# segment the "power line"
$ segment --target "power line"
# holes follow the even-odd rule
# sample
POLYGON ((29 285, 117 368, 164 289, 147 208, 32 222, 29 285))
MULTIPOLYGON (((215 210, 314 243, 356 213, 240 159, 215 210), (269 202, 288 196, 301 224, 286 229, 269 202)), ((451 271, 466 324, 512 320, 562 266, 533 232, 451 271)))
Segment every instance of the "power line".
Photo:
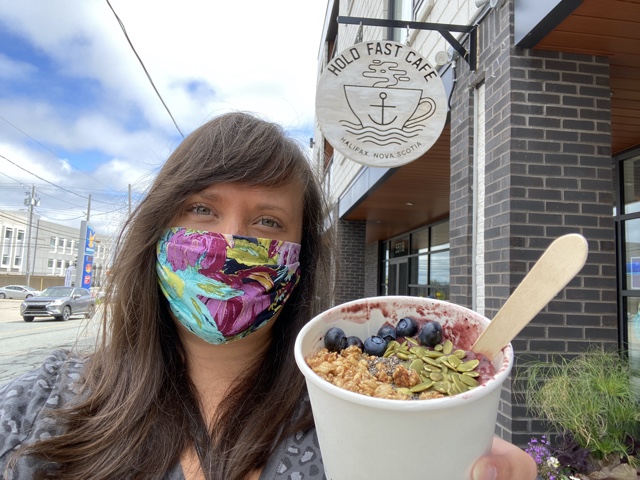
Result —
POLYGON ((83 215, 66 218, 62 219, 58 218, 54 218, 46 215, 39 211, 38 214, 42 217, 55 221, 67 221, 79 219, 87 217, 84 214, 83 215))
MULTIPOLYGON (((62 235, 66 237, 70 233, 54 229, 41 224, 37 227, 41 233, 45 233, 54 235, 58 237, 62 235)), ((21 221, 21 219, 11 216, 7 215, 0 211, 0 217, 10 220, 14 225, 22 225, 26 227, 28 224, 28 220, 21 221)), ((49 223, 53 223, 58 226, 64 229, 78 230, 78 228, 64 225, 56 224, 53 222, 46 222, 49 223)), ((106 235, 99 232, 95 232, 100 236, 103 237, 107 237, 110 235, 106 235)))
POLYGON ((0 172, 0 174, 1 174, 14 181, 19 183, 22 186, 26 188, 29 188, 29 186, 16 179, 13 178, 6 174, 2 172, 0 172))
MULTIPOLYGON (((85 208, 85 206, 72 203, 44 192, 42 189, 38 189, 39 193, 43 195, 54 199, 59 202, 63 202, 78 208, 85 208)), ((2 172, 0 172, 3 175, 14 181, 19 183, 21 186, 14 186, 14 188, 31 188, 27 185, 18 180, 11 177, 7 175, 2 172)), ((1 185, 8 185, 13 186, 12 184, 0 184, 1 185)), ((114 190, 111 190, 117 193, 121 193, 114 190)), ((104 203, 109 203, 105 202, 101 202, 104 203)))
POLYGON ((55 184, 24 168, 2 155, 0 153, 0 158, 2 158, 6 160, 10 163, 24 171, 49 184, 61 189, 67 192, 77 196, 86 200, 88 200, 88 197, 84 197, 81 195, 71 191, 65 188, 55 184))
POLYGON ((21 129, 5 118, 0 115, 0 119, 1 119, 20 132, 36 143, 49 152, 62 161, 67 163, 74 168, 85 175, 98 183, 102 184, 110 190, 115 191, 112 188, 96 179, 90 175, 74 165, 67 160, 62 158, 58 154, 47 147, 30 135, 21 129))
POLYGON ((66 203, 75 207, 80 208, 85 208, 85 206, 83 206, 77 205, 67 201, 46 193, 41 190, 39 190, 39 193, 43 195, 54 199, 60 202, 66 203))
MULTIPOLYGON (((53 183, 26 169, 4 156, 0 154, 0 158, 2 158, 6 160, 13 165, 28 173, 45 182, 55 187, 72 194, 84 199, 84 200, 88 200, 88 197, 85 197, 79 194, 53 183)), ((108 202, 100 201, 98 200, 94 200, 97 202, 109 205, 112 205, 108 202)))
MULTIPOLYGON (((64 236, 68 235, 68 232, 63 232, 59 230, 54 230, 42 225, 39 225, 38 228, 40 232, 57 236, 65 235, 64 236)), ((12 224, 17 225, 21 225, 27 227, 28 225, 27 221, 18 221, 14 218, 3 215, 0 212, 0 217, 10 220, 12 224)), ((65 228, 77 230, 72 227, 60 226, 65 228)))
POLYGON ((120 19, 109 1, 110 0, 105 0, 112 11, 120 26, 132 50, 142 67, 147 77, 158 97, 168 113, 176 128, 184 140, 184 135, 178 126, 173 116, 156 87, 153 81, 144 64, 134 47, 128 35, 125 27, 123 23, 120 19))

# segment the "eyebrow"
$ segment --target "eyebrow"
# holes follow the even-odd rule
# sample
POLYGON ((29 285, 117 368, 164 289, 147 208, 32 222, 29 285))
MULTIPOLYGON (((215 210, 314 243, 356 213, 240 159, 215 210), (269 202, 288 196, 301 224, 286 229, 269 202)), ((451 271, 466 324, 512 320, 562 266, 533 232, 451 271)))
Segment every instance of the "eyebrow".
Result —
MULTIPOLYGON (((259 209, 269 210, 273 210, 281 212, 287 216, 292 217, 294 213, 275 203, 270 203, 264 202, 262 203, 255 204, 255 207, 259 209)), ((199 197, 206 200, 219 201, 224 196, 216 192, 204 191, 193 195, 195 197, 199 197)))

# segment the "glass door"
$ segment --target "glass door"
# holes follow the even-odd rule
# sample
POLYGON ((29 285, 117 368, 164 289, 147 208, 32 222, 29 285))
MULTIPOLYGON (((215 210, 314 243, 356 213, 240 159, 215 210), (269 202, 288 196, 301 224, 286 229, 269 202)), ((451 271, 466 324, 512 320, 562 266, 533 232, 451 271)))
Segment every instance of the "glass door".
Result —
POLYGON ((401 259, 394 259, 389 262, 388 291, 388 295, 408 295, 408 258, 403 258, 401 259))

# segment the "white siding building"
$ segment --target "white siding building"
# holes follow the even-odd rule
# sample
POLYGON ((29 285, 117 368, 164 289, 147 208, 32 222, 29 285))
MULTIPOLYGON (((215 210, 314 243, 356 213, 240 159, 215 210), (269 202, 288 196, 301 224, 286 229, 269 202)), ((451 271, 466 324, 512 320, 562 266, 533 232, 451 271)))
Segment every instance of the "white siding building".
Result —
MULTIPOLYGON (((57 277, 64 278, 68 268, 76 262, 78 251, 78 244, 81 238, 80 229, 66 226, 44 220, 39 215, 34 214, 31 227, 31 235, 29 240, 29 216, 27 212, 15 211, 0 211, 0 284, 15 283, 12 279, 5 278, 11 276, 25 277, 27 273, 27 261, 29 266, 30 277, 57 277)), ((97 233, 94 258, 93 285, 100 286, 104 280, 110 259, 111 241, 97 233)))

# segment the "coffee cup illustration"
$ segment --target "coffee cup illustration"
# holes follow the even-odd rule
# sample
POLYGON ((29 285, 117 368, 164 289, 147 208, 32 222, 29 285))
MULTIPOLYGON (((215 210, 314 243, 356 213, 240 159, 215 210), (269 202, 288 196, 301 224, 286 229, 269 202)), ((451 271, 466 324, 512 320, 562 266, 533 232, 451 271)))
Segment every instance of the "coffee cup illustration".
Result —
POLYGON ((414 135, 426 125, 422 123, 436 111, 436 103, 430 98, 426 97, 422 98, 422 90, 418 89, 365 86, 345 85, 344 89, 346 100, 352 113, 360 123, 347 120, 340 122, 361 140, 382 145, 392 142, 397 137, 406 139, 414 135))

